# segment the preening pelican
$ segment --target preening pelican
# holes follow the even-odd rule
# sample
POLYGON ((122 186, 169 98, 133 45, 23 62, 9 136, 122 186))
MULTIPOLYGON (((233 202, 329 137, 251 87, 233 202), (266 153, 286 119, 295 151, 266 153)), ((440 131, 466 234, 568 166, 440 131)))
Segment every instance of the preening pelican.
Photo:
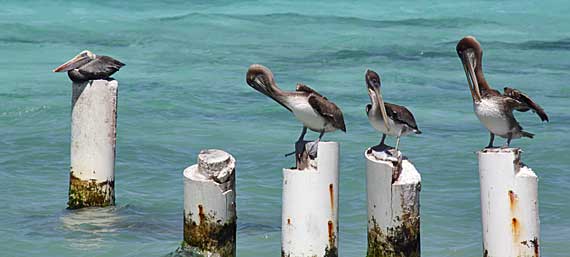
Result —
POLYGON ((524 131, 515 118, 513 114, 513 110, 524 112, 531 110, 536 113, 542 121, 549 121, 548 117, 544 110, 527 95, 516 89, 505 87, 503 94, 496 90, 491 88, 484 77, 482 66, 482 48, 479 42, 473 36, 467 36, 459 41, 456 48, 457 53, 462 62, 471 94, 475 113, 479 120, 490 131, 490 141, 487 147, 492 149, 495 135, 508 139, 505 146, 509 147, 512 139, 524 137, 533 138, 534 134, 524 131))
POLYGON ((284 91, 279 88, 275 82, 273 73, 268 68, 258 64, 254 64, 249 67, 246 77, 247 84, 256 90, 271 98, 288 110, 303 124, 302 132, 296 144, 295 151, 298 160, 304 148, 304 137, 308 129, 320 133, 318 138, 309 150, 309 154, 314 157, 316 156, 318 143, 326 132, 332 132, 338 130, 346 132, 346 128, 342 112, 335 104, 314 90, 307 86, 302 84, 298 84, 295 91, 291 92, 284 91))

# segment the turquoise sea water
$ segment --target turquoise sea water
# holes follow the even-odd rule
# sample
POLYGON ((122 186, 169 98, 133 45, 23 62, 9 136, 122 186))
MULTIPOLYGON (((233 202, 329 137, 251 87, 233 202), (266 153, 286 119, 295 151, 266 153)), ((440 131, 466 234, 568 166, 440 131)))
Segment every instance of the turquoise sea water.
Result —
POLYGON ((245 73, 250 63, 261 63, 271 68, 282 88, 292 90, 296 82, 307 83, 337 103, 344 110, 348 133, 332 133, 324 138, 341 142, 340 221, 340 256, 364 256, 366 249, 366 215, 363 149, 378 142, 380 135, 371 128, 363 111, 368 99, 363 78, 366 67, 381 73, 385 100, 410 107, 424 134, 403 138, 401 148, 422 174, 422 256, 482 256, 478 174, 475 151, 487 144, 488 134, 474 115, 464 74, 454 46, 461 37, 472 33, 484 45, 484 64, 488 81, 497 89, 509 85, 529 93, 549 114, 552 122, 542 125, 534 114, 517 113, 524 128, 536 134, 535 139, 514 140, 513 145, 524 148, 523 160, 538 173, 543 257, 567 257, 570 238, 569 174, 570 92, 570 4, 565 0, 541 1, 392 1, 386 4, 368 0, 355 3, 335 1, 262 1, 11 1, 0 1, 0 256, 163 256, 175 250, 182 239, 182 170, 195 162, 196 155, 202 148, 223 148, 238 159, 238 256, 280 256, 281 168, 293 165, 293 159, 282 156, 291 150, 301 128, 291 114, 245 84, 245 73), (128 65, 114 76, 120 83, 116 177, 116 208, 66 211, 69 157, 71 87, 66 74, 53 74, 51 70, 83 49, 115 57, 128 65))

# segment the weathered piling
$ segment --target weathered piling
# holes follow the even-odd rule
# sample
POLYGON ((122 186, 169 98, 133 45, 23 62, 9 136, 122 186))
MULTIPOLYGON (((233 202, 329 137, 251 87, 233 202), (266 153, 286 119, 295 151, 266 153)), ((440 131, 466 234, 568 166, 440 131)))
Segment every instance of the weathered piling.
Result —
POLYGON ((421 177, 413 164, 403 157, 401 161, 388 155, 383 151, 375 151, 370 148, 365 151, 368 210, 368 240, 367 257, 420 257, 420 201, 421 177))
POLYGON ((282 220, 282 249, 281 256, 292 257, 303 257, 307 256, 324 257, 338 256, 338 187, 339 165, 339 144, 335 142, 320 142, 318 146, 317 158, 308 162, 308 166, 303 169, 283 169, 282 220))
POLYGON ((72 84, 72 101, 71 124, 70 179, 68 209, 75 209, 85 207, 114 205, 115 201, 114 186, 115 149, 116 141, 117 106, 118 86, 117 80, 95 80, 86 82, 72 84))
POLYGON ((235 165, 235 158, 225 151, 214 149, 202 150, 198 156, 198 163, 187 168, 183 171, 184 179, 184 249, 201 256, 236 257, 236 224, 235 165))
POLYGON ((540 225, 538 209, 538 179, 535 173, 520 161, 521 150, 517 148, 494 148, 492 149, 485 149, 478 152, 480 182, 483 242, 483 257, 538 257, 540 253, 539 245, 540 231, 540 225))

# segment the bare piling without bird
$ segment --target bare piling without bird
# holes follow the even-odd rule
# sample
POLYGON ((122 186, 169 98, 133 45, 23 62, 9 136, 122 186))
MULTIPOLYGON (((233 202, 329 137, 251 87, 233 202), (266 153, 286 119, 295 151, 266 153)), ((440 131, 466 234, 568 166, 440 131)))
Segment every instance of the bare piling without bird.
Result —
POLYGON ((538 209, 538 179, 535 173, 520 161, 521 150, 517 148, 493 148, 482 150, 478 152, 480 183, 483 238, 483 255, 489 257, 538 257, 540 253, 539 245, 540 231, 540 225, 538 209))
POLYGON ((74 82, 72 86, 72 101, 71 124, 70 179, 68 209, 74 209, 97 206, 98 207, 115 205, 114 182, 114 175, 116 148, 117 103, 118 89, 118 82, 114 80, 94 80, 80 83, 74 82))
POLYGON ((236 162, 233 156, 221 150, 214 149, 202 150, 198 156, 198 163, 187 168, 183 171, 184 179, 184 237, 183 248, 187 251, 205 256, 236 257, 236 219, 235 168, 236 162))
POLYGON ((368 210, 368 242, 367 257, 420 257, 420 202, 421 176, 412 164, 405 158, 399 163, 398 159, 387 155, 383 152, 376 152, 370 148, 365 152, 366 164, 366 170, 368 210))
POLYGON ((338 194, 339 158, 339 144, 335 142, 319 142, 316 160, 308 160, 306 169, 283 169, 282 246, 281 256, 288 257, 302 257, 306 256, 325 257, 333 257, 338 256, 338 194))

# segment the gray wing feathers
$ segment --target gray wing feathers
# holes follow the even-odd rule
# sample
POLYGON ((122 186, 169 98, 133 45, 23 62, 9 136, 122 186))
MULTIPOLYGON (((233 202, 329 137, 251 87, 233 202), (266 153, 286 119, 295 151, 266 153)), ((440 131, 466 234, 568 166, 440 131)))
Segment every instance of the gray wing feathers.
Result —
POLYGON ((515 110, 525 112, 532 109, 539 116, 542 121, 547 121, 549 120, 547 115, 543 109, 529 97, 525 94, 518 90, 513 88, 505 87, 504 90, 504 95, 516 101, 511 102, 515 110))
POLYGON ((406 107, 394 104, 387 103, 385 102, 386 111, 388 116, 392 119, 396 121, 398 121, 407 125, 411 128, 417 130, 419 130, 414 117, 413 115, 406 107))
POLYGON ((296 87, 296 91, 299 92, 305 92, 309 94, 314 94, 318 96, 322 97, 326 100, 327 98, 323 96, 316 91, 311 88, 308 86, 304 84, 298 83, 296 87))
POLYGON ((93 60, 85 65, 78 69, 79 72, 86 77, 91 80, 96 79, 103 79, 109 77, 125 65, 119 61, 110 57, 106 56, 99 56, 93 60))
POLYGON ((346 132, 346 128, 342 112, 336 105, 328 100, 317 93, 318 94, 310 94, 308 100, 309 104, 322 116, 335 127, 342 130, 346 132))

